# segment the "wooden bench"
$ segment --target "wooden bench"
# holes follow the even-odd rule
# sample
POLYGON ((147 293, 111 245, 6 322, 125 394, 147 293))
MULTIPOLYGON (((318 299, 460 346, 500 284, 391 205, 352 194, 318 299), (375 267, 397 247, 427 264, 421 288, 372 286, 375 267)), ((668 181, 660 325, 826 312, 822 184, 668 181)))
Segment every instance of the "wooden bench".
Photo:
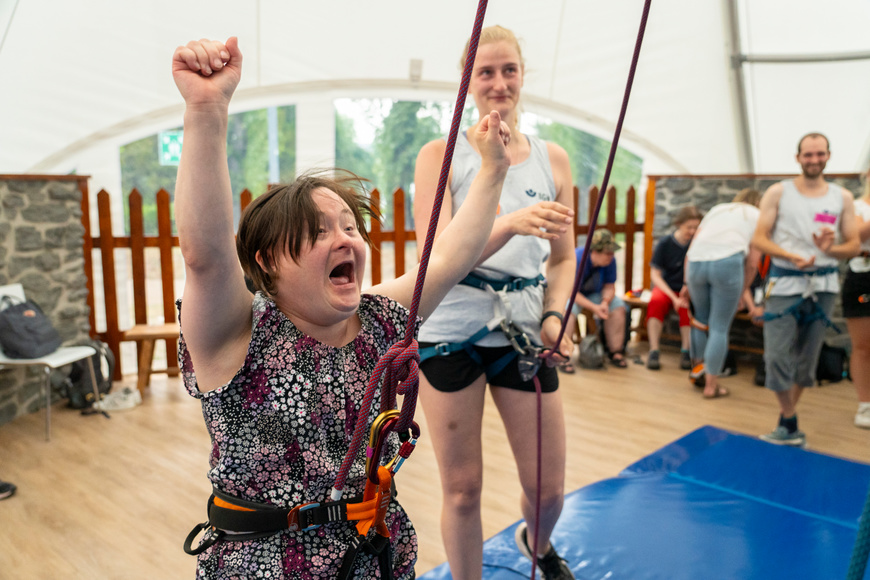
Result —
MULTIPOLYGON (((162 339, 167 341, 179 339, 180 328, 177 322, 158 325, 137 324, 123 333, 123 341, 136 341, 139 349, 137 389, 144 395, 144 389, 149 386, 152 367, 155 341, 162 339)), ((170 361, 166 372, 171 376, 178 375, 178 366, 170 361)))
MULTIPOLYGON (((630 327, 632 332, 637 332, 638 340, 648 340, 645 323, 647 313, 648 301, 638 297, 634 297, 625 295, 623 299, 627 306, 627 316, 631 317, 631 311, 636 308, 640 310, 640 317, 638 325, 630 327)), ((731 341, 728 349, 742 352, 746 352, 756 354, 763 354, 763 348, 737 344, 731 341)), ((743 311, 735 314, 735 320, 751 322, 751 318, 747 312, 743 311)), ((680 336, 662 333, 662 339, 680 341, 680 336)))

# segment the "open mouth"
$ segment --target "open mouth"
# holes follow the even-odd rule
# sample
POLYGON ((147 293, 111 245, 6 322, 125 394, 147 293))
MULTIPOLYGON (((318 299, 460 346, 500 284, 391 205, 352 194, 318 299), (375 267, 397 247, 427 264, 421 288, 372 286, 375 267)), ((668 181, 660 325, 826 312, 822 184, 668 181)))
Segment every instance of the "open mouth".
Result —
POLYGON ((331 282, 336 285, 341 285, 354 282, 354 270, 352 262, 343 262, 335 267, 330 273, 329 276, 331 282))

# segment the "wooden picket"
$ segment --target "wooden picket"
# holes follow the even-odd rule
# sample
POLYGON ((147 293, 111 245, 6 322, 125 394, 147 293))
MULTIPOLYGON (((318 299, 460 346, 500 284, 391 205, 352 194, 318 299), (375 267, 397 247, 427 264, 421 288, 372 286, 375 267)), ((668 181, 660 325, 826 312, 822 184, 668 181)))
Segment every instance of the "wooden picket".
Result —
MULTIPOLYGON (((173 252, 179 246, 178 237, 172 233, 172 211, 169 194, 161 189, 156 196, 158 235, 145 236, 141 193, 134 189, 128 196, 130 236, 116 237, 112 234, 112 223, 109 193, 102 189, 97 195, 98 221, 101 235, 95 237, 91 234, 87 194, 83 195, 82 204, 83 215, 82 222, 85 229, 85 268, 88 282, 91 329, 96 328, 95 307, 93 295, 94 274, 90 248, 99 249, 102 274, 106 329, 92 334, 107 342, 117 357, 116 379, 120 379, 124 372, 120 354, 120 345, 125 329, 120 329, 118 295, 116 284, 116 263, 114 250, 129 250, 131 259, 134 324, 148 324, 146 280, 148 258, 145 248, 158 248, 161 280, 163 318, 166 323, 176 321, 173 252)), ((406 194, 401 188, 393 194, 392 207, 395 227, 385 231, 381 223, 374 219, 370 225, 369 234, 372 242, 371 263, 371 284, 378 284, 383 280, 382 249, 386 242, 394 245, 394 273, 399 275, 405 272, 405 247, 407 242, 415 241, 415 231, 405 229, 405 214, 406 194)), ((634 259, 634 233, 644 230, 645 224, 634 221, 636 192, 632 186, 626 194, 626 223, 616 223, 617 200, 614 188, 609 189, 603 225, 616 234, 625 234, 625 263, 623 264, 626 288, 631 288, 634 259)), ((170 374, 177 374, 177 344, 166 344, 166 355, 170 374)), ((253 195, 245 189, 240 196, 240 208, 242 212, 250 203, 253 195)), ((585 235, 589 230, 589 224, 575 223, 574 235, 585 235)), ((598 189, 594 187, 590 191, 589 199, 590 215, 598 196, 598 189)), ((381 195, 377 189, 371 195, 374 207, 379 207, 381 195)), ((579 202, 575 186, 575 214, 579 216, 579 202)))

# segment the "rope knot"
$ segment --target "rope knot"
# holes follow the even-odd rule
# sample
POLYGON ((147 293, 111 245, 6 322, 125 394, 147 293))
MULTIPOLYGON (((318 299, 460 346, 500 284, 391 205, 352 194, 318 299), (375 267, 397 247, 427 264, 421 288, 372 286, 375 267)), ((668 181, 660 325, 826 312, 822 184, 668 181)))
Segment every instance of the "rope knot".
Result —
POLYGON ((416 384, 418 375, 420 357, 418 343, 415 339, 411 339, 408 343, 403 342, 394 344, 387 352, 389 368, 387 380, 401 385, 398 390, 398 394, 405 394, 408 389, 408 383, 416 384))

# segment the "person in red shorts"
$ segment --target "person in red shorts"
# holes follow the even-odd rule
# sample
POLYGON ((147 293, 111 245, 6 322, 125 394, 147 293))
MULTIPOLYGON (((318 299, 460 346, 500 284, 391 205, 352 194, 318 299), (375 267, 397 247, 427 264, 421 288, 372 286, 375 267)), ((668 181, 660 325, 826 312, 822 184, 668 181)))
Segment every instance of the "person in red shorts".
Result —
POLYGON ((664 318, 673 309, 679 313, 680 322, 681 348, 680 365, 682 369, 691 369, 691 358, 689 353, 690 339, 690 318, 688 310, 688 300, 680 295, 685 284, 684 271, 685 258, 690 243, 703 216, 699 210, 693 206, 686 206, 679 210, 674 219, 675 231, 671 234, 660 239, 655 248, 651 262, 650 277, 653 284, 652 293, 647 310, 647 330, 650 349, 647 361, 647 368, 657 371, 661 368, 659 350, 664 318))

